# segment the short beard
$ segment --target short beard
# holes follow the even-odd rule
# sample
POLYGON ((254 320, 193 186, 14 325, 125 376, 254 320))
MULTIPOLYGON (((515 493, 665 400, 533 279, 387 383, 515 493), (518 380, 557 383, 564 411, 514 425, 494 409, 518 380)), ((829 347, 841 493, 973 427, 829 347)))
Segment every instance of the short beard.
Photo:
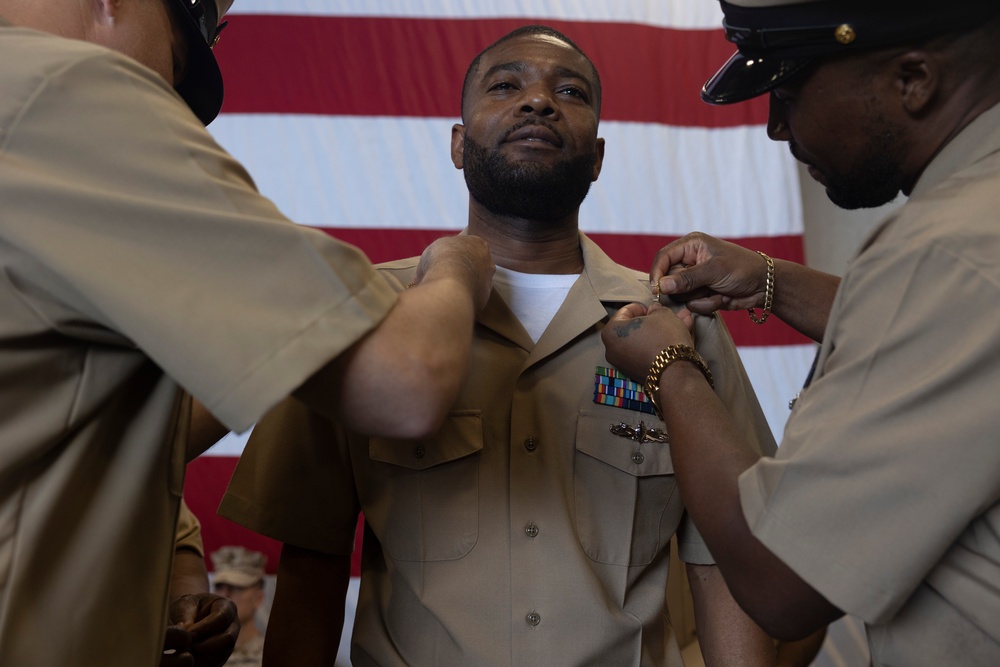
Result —
POLYGON ((591 186, 593 170, 596 159, 596 151, 549 167, 533 162, 522 161, 515 163, 507 159, 497 150, 491 151, 466 136, 463 151, 463 165, 464 177, 471 197, 495 215, 548 223, 558 222, 575 213, 584 200, 591 186))
POLYGON ((838 175, 827 174, 827 197, 836 205, 849 210, 878 207, 893 201, 905 185, 905 179, 900 166, 902 159, 899 147, 901 143, 899 130, 892 126, 880 115, 875 115, 861 130, 869 139, 859 162, 859 166, 850 173, 838 175))

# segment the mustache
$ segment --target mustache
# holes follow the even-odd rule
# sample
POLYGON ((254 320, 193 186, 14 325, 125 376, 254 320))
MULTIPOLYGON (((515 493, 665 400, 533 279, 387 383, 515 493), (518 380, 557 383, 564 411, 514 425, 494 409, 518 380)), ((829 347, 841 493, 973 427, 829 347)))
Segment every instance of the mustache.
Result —
POLYGON ((563 137, 552 124, 539 118, 530 116, 510 127, 504 134, 499 143, 501 144, 507 141, 511 135, 525 127, 532 126, 539 126, 545 128, 559 138, 560 141, 563 141, 563 137))

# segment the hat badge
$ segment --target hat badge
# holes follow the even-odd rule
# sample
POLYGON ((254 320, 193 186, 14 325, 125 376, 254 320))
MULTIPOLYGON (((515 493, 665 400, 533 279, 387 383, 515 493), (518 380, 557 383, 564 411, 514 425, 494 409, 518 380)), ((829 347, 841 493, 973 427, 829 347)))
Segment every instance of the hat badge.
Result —
POLYGON ((855 29, 850 25, 845 23, 838 26, 837 27, 834 32, 834 36, 837 42, 843 45, 848 45, 854 42, 857 36, 855 29))

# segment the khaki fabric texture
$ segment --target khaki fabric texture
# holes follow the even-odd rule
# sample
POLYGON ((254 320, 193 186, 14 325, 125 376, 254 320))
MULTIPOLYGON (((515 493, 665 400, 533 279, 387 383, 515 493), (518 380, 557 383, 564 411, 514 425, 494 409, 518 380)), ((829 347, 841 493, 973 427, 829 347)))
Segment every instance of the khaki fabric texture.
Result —
POLYGON ((197 397, 229 427, 243 430, 327 361, 372 328, 396 300, 358 250, 288 222, 254 187, 247 173, 214 142, 173 90, 151 70, 101 47, 24 29, 0 25, 0 381, 0 665, 151 666, 157 664, 165 625, 166 597, 182 484, 190 402, 182 389, 197 397))
POLYGON ((907 204, 875 229, 847 270, 834 304, 812 384, 802 394, 788 422, 777 458, 764 460, 743 475, 740 486, 744 512, 756 536, 833 604, 865 620, 875 665, 1000 665, 1000 411, 997 407, 1000 362, 1000 107, 994 107, 968 126, 930 163, 907 204))
POLYGON ((182 498, 180 505, 175 538, 175 550, 183 549, 191 551, 204 558, 204 548, 200 522, 182 498))
MULTIPOLYGON (((322 552, 346 554, 352 551, 358 511, 367 519, 360 593, 352 647, 353 665, 515 665, 624 664, 681 667, 677 641, 665 609, 671 536, 678 532, 681 557, 692 562, 713 562, 700 537, 688 523, 674 477, 668 446, 650 441, 641 444, 611 433, 614 423, 664 427, 652 414, 593 403, 596 366, 608 366, 599 334, 610 314, 628 302, 651 300, 647 276, 614 264, 593 242, 581 234, 585 269, 536 345, 495 291, 477 322, 471 373, 447 422, 436 436, 419 443, 362 438, 314 415, 296 401, 287 401, 256 426, 220 508, 220 514, 283 541, 322 552)), ((775 444, 731 339, 720 318, 697 319, 696 342, 715 374, 717 391, 761 452, 772 453, 775 444)), ((414 276, 415 258, 382 265, 380 269, 398 290, 414 276)))

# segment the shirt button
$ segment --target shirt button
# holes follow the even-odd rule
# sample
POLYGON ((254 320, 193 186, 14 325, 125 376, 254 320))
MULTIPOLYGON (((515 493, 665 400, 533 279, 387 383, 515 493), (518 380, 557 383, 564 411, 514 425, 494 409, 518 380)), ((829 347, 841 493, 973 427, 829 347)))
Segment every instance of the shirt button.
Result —
POLYGON ((644 455, 641 452, 637 451, 633 453, 631 458, 632 462, 638 465, 643 463, 644 459, 644 455))
POLYGON ((423 446, 418 446, 413 447, 413 456, 418 459, 424 458, 425 454, 425 450, 423 446))
POLYGON ((525 439, 524 444, 525 449, 529 452, 533 452, 537 449, 538 445, 538 440, 533 437, 529 437, 525 439))
POLYGON ((539 614, 535 612, 530 612, 532 613, 527 614, 526 619, 527 623, 532 626, 537 626, 540 624, 541 618, 539 614))
POLYGON ((525 531, 526 535, 530 538, 535 538, 539 533, 539 529, 537 525, 532 522, 525 527, 525 531))

